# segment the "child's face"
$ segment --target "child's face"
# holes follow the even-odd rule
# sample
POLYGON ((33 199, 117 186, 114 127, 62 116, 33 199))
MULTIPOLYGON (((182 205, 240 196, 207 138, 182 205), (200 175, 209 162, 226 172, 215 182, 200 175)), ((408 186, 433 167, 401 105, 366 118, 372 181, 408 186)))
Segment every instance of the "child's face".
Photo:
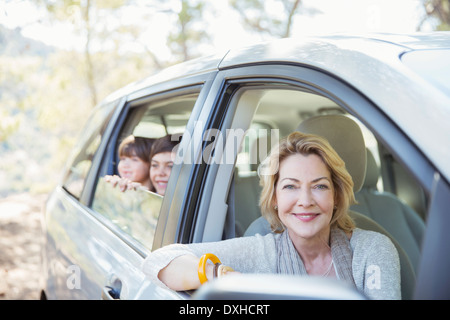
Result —
POLYGON ((144 161, 136 155, 131 156, 121 156, 118 166, 118 170, 120 177, 129 179, 134 182, 138 182, 145 185, 148 184, 149 178, 149 174, 150 164, 144 161))
POLYGON ((151 181, 157 193, 161 195, 165 194, 166 187, 170 176, 173 165, 173 159, 175 154, 171 152, 162 152, 154 155, 151 161, 150 176, 151 181))

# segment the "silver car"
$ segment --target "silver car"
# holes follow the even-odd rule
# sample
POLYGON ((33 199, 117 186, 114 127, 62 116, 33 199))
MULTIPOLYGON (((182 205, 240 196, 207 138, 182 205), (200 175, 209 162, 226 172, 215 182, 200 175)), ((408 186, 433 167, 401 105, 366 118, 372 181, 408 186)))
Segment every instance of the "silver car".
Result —
MULTIPOLYGON (((440 32, 431 34, 354 36, 342 35, 279 40, 177 65, 113 93, 94 110, 64 170, 64 177, 50 196, 45 208, 42 289, 43 299, 266 299, 291 298, 320 299, 365 298, 349 289, 322 279, 282 279, 269 276, 247 275, 230 287, 217 280, 195 292, 176 292, 158 287, 145 277, 141 269, 142 262, 149 253, 168 244, 214 241, 268 232, 258 206, 259 188, 257 169, 269 149, 280 138, 296 130, 307 119, 314 117, 320 119, 349 118, 359 125, 363 140, 351 136, 340 142, 347 150, 340 151, 355 182, 358 204, 352 207, 352 215, 358 227, 377 230, 391 237, 400 254, 403 299, 450 299, 450 231, 450 164, 450 33, 440 32), (120 192, 104 181, 104 175, 117 174, 118 144, 129 134, 157 139, 169 133, 180 136, 176 160, 164 197, 147 191, 120 192)), ((325 125, 333 129, 337 138, 343 140, 347 129, 332 121, 325 125)))

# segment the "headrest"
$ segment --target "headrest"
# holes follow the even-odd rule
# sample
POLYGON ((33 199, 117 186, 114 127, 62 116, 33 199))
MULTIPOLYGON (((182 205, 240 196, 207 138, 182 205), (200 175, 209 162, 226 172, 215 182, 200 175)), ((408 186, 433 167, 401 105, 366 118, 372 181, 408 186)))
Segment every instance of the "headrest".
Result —
POLYGON ((376 189, 376 186, 379 178, 380 172, 379 168, 372 153, 369 149, 366 149, 367 154, 366 157, 366 172, 365 179, 363 187, 366 188, 376 189))
POLYGON ((347 169, 353 180, 354 185, 353 189, 355 193, 360 190, 365 179, 366 165, 366 151, 365 144, 362 132, 357 123, 348 117, 343 115, 325 115, 308 118, 297 127, 297 131, 318 135, 328 140, 328 141, 345 163, 347 169))
POLYGON ((263 159, 269 154, 272 148, 271 142, 268 138, 268 136, 259 136, 258 138, 254 140, 253 144, 250 147, 250 152, 249 157, 250 167, 251 171, 258 171, 258 167, 263 159))

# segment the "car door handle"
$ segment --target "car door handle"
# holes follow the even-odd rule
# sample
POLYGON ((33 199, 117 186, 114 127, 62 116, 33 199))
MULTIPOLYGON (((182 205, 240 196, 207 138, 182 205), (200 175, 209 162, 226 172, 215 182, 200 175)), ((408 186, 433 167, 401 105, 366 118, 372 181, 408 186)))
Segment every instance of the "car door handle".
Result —
POLYGON ((120 300, 120 291, 110 286, 104 286, 102 292, 102 300, 120 300))
POLYGON ((122 282, 117 276, 113 275, 111 275, 108 282, 107 281, 108 285, 104 286, 101 294, 102 300, 119 300, 120 298, 121 291, 122 287, 122 282))

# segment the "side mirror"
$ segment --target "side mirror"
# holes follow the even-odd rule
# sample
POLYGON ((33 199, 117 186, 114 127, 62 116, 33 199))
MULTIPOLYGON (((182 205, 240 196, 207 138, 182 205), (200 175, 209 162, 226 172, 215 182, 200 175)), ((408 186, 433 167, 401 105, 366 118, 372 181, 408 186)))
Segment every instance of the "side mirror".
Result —
POLYGON ((368 300, 365 296, 354 288, 342 281, 317 277, 308 277, 294 276, 263 274, 234 274, 206 283, 196 291, 192 298, 199 300, 368 300))

